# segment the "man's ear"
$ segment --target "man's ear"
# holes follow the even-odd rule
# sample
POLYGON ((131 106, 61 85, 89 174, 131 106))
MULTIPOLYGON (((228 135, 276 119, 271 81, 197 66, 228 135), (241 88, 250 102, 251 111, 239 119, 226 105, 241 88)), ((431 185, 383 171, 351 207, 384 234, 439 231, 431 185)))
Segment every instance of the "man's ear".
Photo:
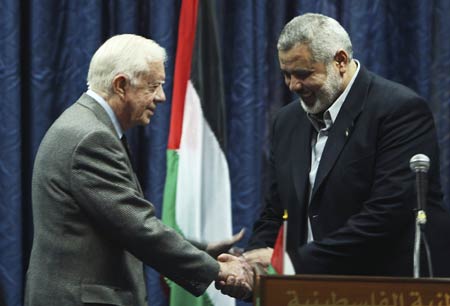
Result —
POLYGON ((343 49, 339 49, 336 53, 334 57, 334 61, 335 61, 338 68, 341 73, 342 73, 346 72, 347 68, 347 66, 349 63, 349 57, 348 53, 344 50, 343 49))
POLYGON ((112 85, 113 93, 123 99, 125 96, 126 91, 128 86, 129 86, 129 81, 128 77, 122 74, 119 74, 115 76, 112 82, 112 85))

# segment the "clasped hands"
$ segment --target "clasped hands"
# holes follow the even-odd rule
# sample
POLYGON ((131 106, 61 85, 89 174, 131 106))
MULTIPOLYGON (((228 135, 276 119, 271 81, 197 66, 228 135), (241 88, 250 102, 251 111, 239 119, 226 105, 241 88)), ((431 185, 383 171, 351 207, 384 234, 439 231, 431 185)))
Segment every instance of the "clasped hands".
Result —
POLYGON ((253 284, 253 276, 254 278, 252 267, 245 260, 242 256, 237 257, 230 254, 220 254, 217 259, 220 266, 220 271, 217 279, 215 283, 216 288, 220 290, 224 294, 240 299, 247 299, 252 296, 253 284))
POLYGON ((240 299, 245 300, 249 299, 252 295, 253 289, 254 273, 253 266, 257 265, 265 270, 268 266, 273 252, 273 248, 262 248, 249 251, 238 257, 230 254, 222 254, 217 258, 220 266, 220 270, 218 278, 215 283, 216 288, 220 290, 224 294, 240 299))
POLYGON ((220 271, 215 283, 216 288, 220 290, 224 294, 240 299, 245 300, 251 298, 253 290, 254 270, 267 273, 267 267, 269 266, 273 250, 272 248, 264 248, 256 249, 243 253, 237 248, 231 248, 243 238, 245 232, 243 228, 239 233, 235 234, 231 239, 208 244, 206 250, 212 257, 217 258, 220 267, 220 271), (226 252, 231 254, 226 254, 226 252))

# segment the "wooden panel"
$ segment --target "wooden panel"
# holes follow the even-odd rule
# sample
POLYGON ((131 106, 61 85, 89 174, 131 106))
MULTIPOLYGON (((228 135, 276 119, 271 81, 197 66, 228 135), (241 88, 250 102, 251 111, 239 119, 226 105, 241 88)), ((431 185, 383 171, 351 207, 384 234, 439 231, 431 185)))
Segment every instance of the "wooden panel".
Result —
POLYGON ((355 305, 415 306, 421 305, 438 306, 450 306, 450 279, 429 279, 366 277, 334 276, 267 276, 261 275, 257 277, 254 300, 254 305, 263 306, 280 306, 327 305, 355 305))

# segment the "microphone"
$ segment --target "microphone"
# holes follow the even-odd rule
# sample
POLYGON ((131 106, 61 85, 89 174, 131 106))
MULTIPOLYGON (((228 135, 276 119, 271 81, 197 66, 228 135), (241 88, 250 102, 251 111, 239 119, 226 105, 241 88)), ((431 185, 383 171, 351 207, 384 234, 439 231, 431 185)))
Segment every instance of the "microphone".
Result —
POLYGON ((427 179, 427 173, 429 169, 430 165, 430 161, 429 157, 423 154, 415 154, 410 160, 410 168, 416 175, 416 183, 417 203, 417 207, 419 211, 421 210, 425 211, 426 207, 426 200, 428 184, 427 179))

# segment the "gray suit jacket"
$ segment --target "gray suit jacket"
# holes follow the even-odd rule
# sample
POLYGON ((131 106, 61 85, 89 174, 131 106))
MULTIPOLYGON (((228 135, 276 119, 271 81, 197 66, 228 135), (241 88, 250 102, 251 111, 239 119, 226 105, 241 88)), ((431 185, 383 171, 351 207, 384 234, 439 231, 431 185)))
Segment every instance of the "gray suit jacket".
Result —
POLYGON ((216 277, 219 269, 217 262, 207 254, 197 249, 175 232, 160 222, 155 215, 154 205, 145 200, 125 149, 120 141, 108 116, 101 106, 87 95, 83 95, 78 101, 64 112, 49 129, 42 141, 35 160, 32 184, 32 194, 34 225, 34 238, 26 284, 25 305, 65 306, 92 303, 119 305, 146 305, 146 293, 142 262, 151 266, 195 295, 201 294, 216 277))

